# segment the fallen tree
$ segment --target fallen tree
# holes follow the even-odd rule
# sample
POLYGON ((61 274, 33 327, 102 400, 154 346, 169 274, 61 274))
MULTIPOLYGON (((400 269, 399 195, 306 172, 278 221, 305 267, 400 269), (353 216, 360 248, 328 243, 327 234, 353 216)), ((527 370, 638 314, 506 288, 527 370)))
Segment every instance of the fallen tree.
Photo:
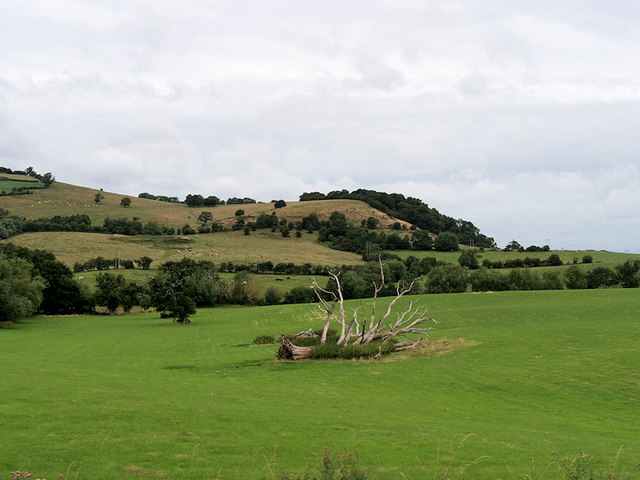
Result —
MULTIPOLYGON (((320 287, 314 278, 312 287, 319 301, 318 306, 326 317, 320 337, 319 345, 325 345, 327 341, 327 333, 331 324, 335 322, 340 326, 340 335, 336 342, 337 346, 342 347, 349 345, 365 345, 374 342, 380 343, 379 355, 384 345, 394 342, 396 351, 415 348, 428 339, 433 328, 432 324, 438 323, 433 316, 427 315, 428 307, 419 305, 417 299, 410 301, 406 307, 396 314, 395 318, 391 318, 394 308, 402 298, 413 290, 419 278, 414 279, 411 283, 397 282, 396 295, 389 303, 385 311, 379 317, 376 308, 377 300, 385 284, 384 265, 380 260, 380 282, 374 282, 374 291, 370 316, 366 313, 362 304, 350 312, 345 311, 344 299, 340 282, 340 273, 329 273, 336 286, 335 292, 320 287)), ((296 360, 308 358, 315 346, 297 346, 286 335, 280 334, 279 358, 296 360)), ((300 332, 307 336, 309 332, 300 332)))

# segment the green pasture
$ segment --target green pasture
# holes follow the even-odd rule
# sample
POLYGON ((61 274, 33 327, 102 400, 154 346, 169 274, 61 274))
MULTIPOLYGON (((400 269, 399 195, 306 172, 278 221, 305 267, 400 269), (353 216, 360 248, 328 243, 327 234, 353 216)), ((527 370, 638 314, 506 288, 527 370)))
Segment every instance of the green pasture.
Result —
MULTIPOLYGON (((478 252, 479 264, 485 259, 487 259, 493 262, 528 258, 535 258, 546 259, 552 254, 557 254, 560 258, 565 266, 573 265, 577 265, 581 268, 590 269, 601 266, 612 268, 623 263, 628 259, 640 259, 640 255, 627 253, 590 250, 573 251, 567 250, 554 250, 547 252, 506 252, 492 249, 478 252), (583 258, 588 255, 592 257, 593 263, 582 264, 583 258)), ((418 258, 432 257, 439 261, 457 264, 462 251, 454 252, 418 251, 407 250, 405 251, 396 250, 387 252, 393 254, 404 260, 410 256, 418 258)), ((536 271, 542 271, 545 269, 550 269, 554 270, 559 267, 536 267, 536 271)))
POLYGON ((85 262, 94 257, 115 258, 119 255, 122 260, 134 260, 144 255, 153 259, 153 266, 173 260, 177 261, 185 257, 198 261, 207 260, 219 265, 223 262, 250 263, 271 261, 275 264, 292 262, 296 264, 310 263, 316 265, 324 265, 363 264, 361 256, 354 253, 333 250, 317 241, 317 235, 305 233, 299 239, 294 235, 284 239, 279 233, 263 230, 259 230, 247 236, 241 231, 234 231, 191 235, 187 237, 152 235, 131 236, 75 232, 32 232, 19 235, 2 241, 10 242, 30 248, 39 249, 45 248, 55 254, 57 259, 71 267, 76 262, 85 262))
POLYGON ((9 194, 14 188, 18 189, 21 188, 26 187, 30 189, 44 188, 43 184, 37 181, 23 181, 7 179, 0 179, 0 192, 4 191, 9 194))
POLYGON ((0 330, 2 377, 0 384, 0 474, 20 469, 44 478, 91 479, 165 478, 174 479, 278 479, 282 470, 297 472, 307 464, 319 467, 325 446, 336 452, 358 449, 361 465, 377 478, 557 479, 561 477, 551 452, 572 457, 582 450, 591 455, 594 467, 616 472, 618 478, 638 478, 640 457, 638 421, 640 409, 640 330, 639 326, 640 296, 637 289, 432 295, 421 299, 440 322, 433 334, 434 341, 464 339, 469 347, 393 360, 275 362, 275 345, 250 346, 256 335, 298 331, 322 325, 320 311, 312 305, 201 309, 188 326, 174 326, 154 313, 112 317, 104 316, 37 317, 0 330))

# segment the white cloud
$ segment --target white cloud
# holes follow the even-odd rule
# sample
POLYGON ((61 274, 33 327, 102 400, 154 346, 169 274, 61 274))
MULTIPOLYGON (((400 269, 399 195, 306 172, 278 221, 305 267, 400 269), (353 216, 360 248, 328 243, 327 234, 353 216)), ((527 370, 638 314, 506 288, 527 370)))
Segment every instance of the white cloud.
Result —
POLYGON ((153 2, 5 0, 0 25, 0 162, 18 169, 32 164, 38 171, 53 171, 58 179, 133 195, 142 191, 183 197, 188 193, 293 200, 303 191, 366 188, 394 191, 418 197, 443 213, 470 220, 501 244, 516 238, 522 243, 542 244, 549 237, 557 247, 639 250, 637 202, 640 182, 636 166, 640 148, 636 130, 640 112, 640 34, 637 28, 640 11, 634 4, 558 2, 385 1, 310 2, 241 0, 212 2, 158 0, 153 2))

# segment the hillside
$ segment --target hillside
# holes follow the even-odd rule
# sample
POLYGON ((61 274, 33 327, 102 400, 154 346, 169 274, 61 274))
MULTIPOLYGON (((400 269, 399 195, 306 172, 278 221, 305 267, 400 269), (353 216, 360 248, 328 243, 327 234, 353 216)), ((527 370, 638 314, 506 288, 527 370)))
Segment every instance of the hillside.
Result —
POLYGON ((316 213, 320 220, 327 220, 333 211, 344 212, 349 222, 357 224, 371 216, 378 218, 382 227, 387 227, 398 220, 371 207, 362 201, 354 200, 331 200, 296 202, 290 202, 284 207, 276 210, 272 203, 262 203, 239 205, 220 205, 213 207, 190 207, 184 204, 171 203, 134 197, 77 186, 59 182, 55 182, 47 189, 36 190, 32 195, 8 196, 0 196, 0 207, 7 209, 13 214, 22 216, 28 219, 51 217, 55 215, 66 216, 78 214, 85 214, 89 216, 93 225, 101 225, 105 218, 126 217, 131 218, 136 217, 144 223, 154 220, 161 224, 178 228, 186 224, 197 226, 197 216, 203 211, 211 211, 215 220, 229 227, 235 219, 235 212, 239 209, 245 210, 245 220, 250 221, 262 213, 270 214, 275 211, 278 216, 294 222, 312 213, 316 213), (126 208, 120 205, 121 200, 126 197, 131 198, 131 206, 126 208), (104 197, 100 203, 94 203, 96 193, 101 193, 104 197))

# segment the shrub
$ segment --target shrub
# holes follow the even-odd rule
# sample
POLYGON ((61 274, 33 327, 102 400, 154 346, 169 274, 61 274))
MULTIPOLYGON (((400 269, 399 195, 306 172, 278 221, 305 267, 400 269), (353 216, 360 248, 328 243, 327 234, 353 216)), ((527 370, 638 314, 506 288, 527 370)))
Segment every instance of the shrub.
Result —
POLYGON ((282 293, 280 291, 277 287, 268 287, 265 293, 265 302, 270 305, 277 304, 281 302, 283 297, 282 293))
POLYGON ((582 259, 582 263, 593 263, 593 257, 590 255, 584 255, 582 259))
POLYGON ((270 335, 261 335, 253 339, 252 343, 255 345, 260 345, 271 344, 275 343, 275 337, 274 337, 270 335))
POLYGON ((448 264, 434 267, 427 275, 425 283, 427 293, 458 293, 466 291, 467 281, 467 270, 457 265, 448 264))
POLYGON ((384 344, 376 342, 372 342, 367 344, 351 344, 344 346, 338 346, 337 344, 328 342, 323 345, 319 345, 310 352, 309 359, 352 359, 373 357, 379 353, 385 355, 391 353, 395 350, 395 344, 391 343, 384 344))

